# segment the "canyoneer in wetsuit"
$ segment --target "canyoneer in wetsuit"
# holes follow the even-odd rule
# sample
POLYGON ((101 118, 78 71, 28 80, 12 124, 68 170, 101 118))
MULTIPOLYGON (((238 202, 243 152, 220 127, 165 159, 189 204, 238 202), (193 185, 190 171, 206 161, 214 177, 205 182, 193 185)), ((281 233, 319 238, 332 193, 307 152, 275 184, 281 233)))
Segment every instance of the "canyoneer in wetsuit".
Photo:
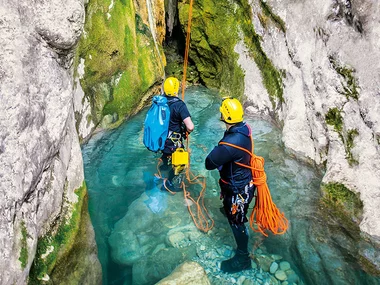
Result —
POLYGON ((221 191, 221 199, 223 199, 223 211, 227 218, 232 230, 237 246, 236 253, 234 257, 221 263, 221 270, 228 273, 232 273, 251 268, 251 261, 248 250, 248 230, 244 224, 248 221, 246 216, 248 209, 256 188, 253 184, 252 171, 248 168, 239 166, 236 162, 246 165, 250 165, 250 155, 237 147, 243 148, 251 151, 252 146, 251 137, 251 129, 243 120, 244 111, 241 104, 237 99, 231 98, 227 98, 223 100, 220 108, 221 116, 221 121, 225 122, 226 130, 223 137, 218 144, 208 155, 205 161, 205 166, 207 170, 219 169, 220 178, 219 183, 221 191), (231 144, 238 147, 231 146, 227 144, 231 144))
POLYGON ((164 186, 171 191, 179 191, 180 189, 174 186, 172 181, 174 177, 174 171, 170 164, 171 164, 169 159, 174 151, 178 148, 183 147, 183 139, 194 130, 194 125, 191 119, 191 116, 186 105, 178 96, 179 86, 180 84, 177 78, 169 77, 164 81, 164 95, 167 99, 167 101, 170 111, 170 119, 168 131, 168 136, 165 142, 165 145, 162 151, 162 165, 160 166, 160 170, 169 170, 168 176, 166 180, 164 180, 164 186))

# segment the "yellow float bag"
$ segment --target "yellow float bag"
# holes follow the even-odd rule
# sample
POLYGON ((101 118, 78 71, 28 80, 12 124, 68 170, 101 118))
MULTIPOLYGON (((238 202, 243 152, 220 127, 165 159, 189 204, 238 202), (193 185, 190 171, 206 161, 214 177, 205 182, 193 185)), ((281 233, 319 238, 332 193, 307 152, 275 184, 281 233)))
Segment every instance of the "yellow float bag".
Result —
POLYGON ((178 148, 172 155, 172 165, 176 166, 179 165, 186 165, 188 164, 189 156, 187 151, 186 151, 182 148, 178 148))

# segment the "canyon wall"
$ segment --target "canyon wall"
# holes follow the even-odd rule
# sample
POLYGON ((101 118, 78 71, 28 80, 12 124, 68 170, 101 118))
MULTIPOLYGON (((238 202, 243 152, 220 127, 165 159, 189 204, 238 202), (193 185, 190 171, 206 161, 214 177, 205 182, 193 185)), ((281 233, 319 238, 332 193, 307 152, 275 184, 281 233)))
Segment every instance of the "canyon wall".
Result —
POLYGON ((87 208, 87 194, 84 182, 83 165, 78 135, 75 126, 73 99, 73 72, 74 50, 82 32, 85 16, 84 3, 80 0, 71 0, 65 1, 54 0, 50 1, 1 1, 0 18, 0 191, 0 248, 0 284, 29 284, 55 283, 59 280, 70 280, 69 284, 78 284, 82 281, 93 284, 99 284, 101 272, 93 231, 88 214, 83 210, 87 208), (74 270, 67 270, 67 257, 75 253, 82 258, 71 258, 70 263, 71 268, 77 267, 78 271, 74 275, 74 270))

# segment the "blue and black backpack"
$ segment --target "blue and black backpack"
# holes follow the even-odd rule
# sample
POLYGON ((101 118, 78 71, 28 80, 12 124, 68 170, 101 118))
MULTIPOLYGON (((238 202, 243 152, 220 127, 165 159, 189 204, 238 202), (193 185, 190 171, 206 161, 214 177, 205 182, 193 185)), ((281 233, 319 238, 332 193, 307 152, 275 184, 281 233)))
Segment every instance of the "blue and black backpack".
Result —
POLYGON ((168 130, 170 118, 170 110, 165 96, 158 95, 153 97, 151 106, 147 113, 144 124, 144 134, 143 143, 150 151, 157 152, 164 149, 166 139, 168 134, 168 130))

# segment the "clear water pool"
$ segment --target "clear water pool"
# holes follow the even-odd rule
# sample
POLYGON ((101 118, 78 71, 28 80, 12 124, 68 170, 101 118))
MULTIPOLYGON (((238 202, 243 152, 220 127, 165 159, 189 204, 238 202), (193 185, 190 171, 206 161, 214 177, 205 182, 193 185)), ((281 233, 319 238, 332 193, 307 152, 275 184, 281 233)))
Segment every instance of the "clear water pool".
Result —
MULTIPOLYGON (((235 244, 227 222, 219 210, 221 204, 217 183, 218 171, 205 171, 204 160, 207 154, 217 143, 224 133, 224 125, 218 120, 220 100, 217 93, 201 87, 189 87, 186 92, 186 101, 196 127, 190 138, 192 172, 206 176, 207 186, 205 204, 215 222, 215 228, 207 235, 196 229, 189 215, 182 193, 173 196, 161 189, 161 184, 154 176, 159 155, 148 151, 142 143, 144 121, 147 108, 115 130, 99 133, 82 147, 85 170, 85 178, 89 193, 89 211, 95 231, 100 260, 103 271, 103 284, 153 284, 168 274, 180 263, 186 260, 195 260, 204 267, 212 284, 282 284, 268 266, 273 264, 286 265, 286 284, 380 284, 380 279, 366 274, 358 264, 358 241, 332 220, 326 221, 319 203, 321 196, 319 188, 322 173, 318 170, 300 162, 294 157, 285 152, 278 129, 266 121, 246 117, 246 121, 251 125, 255 142, 255 154, 265 157, 265 168, 273 200, 289 219, 290 227, 286 235, 272 236, 264 239, 260 234, 250 231, 250 247, 255 258, 254 269, 233 275, 224 274, 218 270, 219 262, 233 254, 235 244)), ((199 188, 190 187, 193 196, 199 194, 199 188)))

